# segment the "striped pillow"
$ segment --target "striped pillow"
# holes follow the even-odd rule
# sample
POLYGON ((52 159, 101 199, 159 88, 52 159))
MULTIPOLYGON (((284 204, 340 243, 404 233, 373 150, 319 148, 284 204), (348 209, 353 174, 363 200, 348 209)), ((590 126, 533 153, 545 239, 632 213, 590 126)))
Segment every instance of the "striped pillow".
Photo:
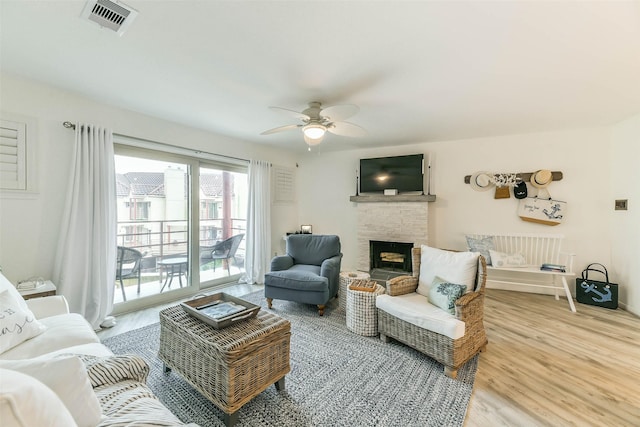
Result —
POLYGON ((149 373, 150 368, 144 359, 136 355, 128 355, 118 355, 98 357, 86 355, 79 356, 85 364, 92 387, 96 387, 113 384, 125 380, 131 380, 145 383, 149 373))

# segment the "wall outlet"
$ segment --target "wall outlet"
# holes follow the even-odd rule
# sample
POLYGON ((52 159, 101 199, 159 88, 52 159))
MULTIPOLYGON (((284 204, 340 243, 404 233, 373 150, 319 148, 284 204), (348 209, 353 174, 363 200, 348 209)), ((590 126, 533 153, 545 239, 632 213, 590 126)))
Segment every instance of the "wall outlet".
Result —
POLYGON ((628 208, 628 199, 616 199, 615 202, 615 210, 627 210, 628 208))

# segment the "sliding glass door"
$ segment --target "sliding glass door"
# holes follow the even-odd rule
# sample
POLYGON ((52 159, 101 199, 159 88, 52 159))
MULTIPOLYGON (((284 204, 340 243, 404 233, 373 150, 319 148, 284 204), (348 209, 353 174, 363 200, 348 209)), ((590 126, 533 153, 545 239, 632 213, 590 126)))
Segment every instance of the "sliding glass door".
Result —
POLYGON ((247 194, 247 174, 243 173, 224 170, 209 166, 201 166, 199 178, 200 191, 199 196, 199 274, 202 287, 239 278, 244 272, 245 236, 246 230, 247 194))
POLYGON ((244 265, 248 180, 246 164, 233 164, 117 144, 115 160, 116 173, 118 262, 114 296, 117 311, 126 311, 191 295, 202 289, 237 281, 244 273, 244 265))
POLYGON ((115 155, 116 172, 117 214, 118 221, 117 232, 118 258, 116 291, 114 297, 114 304, 150 296, 189 286, 190 238, 190 232, 192 221, 190 217, 190 165, 186 163, 122 155, 115 155))

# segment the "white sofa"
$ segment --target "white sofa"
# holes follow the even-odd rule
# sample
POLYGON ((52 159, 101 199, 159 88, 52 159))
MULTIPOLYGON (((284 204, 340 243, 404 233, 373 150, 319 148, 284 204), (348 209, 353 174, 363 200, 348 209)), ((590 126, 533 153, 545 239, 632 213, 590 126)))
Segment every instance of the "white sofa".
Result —
POLYGON ((88 322, 80 314, 69 313, 67 302, 62 296, 36 298, 25 301, 10 282, 0 272, 0 404, 0 418, 2 426, 101 426, 143 425, 164 426, 184 425, 153 394, 145 383, 150 367, 136 355, 115 355, 102 344, 88 322))

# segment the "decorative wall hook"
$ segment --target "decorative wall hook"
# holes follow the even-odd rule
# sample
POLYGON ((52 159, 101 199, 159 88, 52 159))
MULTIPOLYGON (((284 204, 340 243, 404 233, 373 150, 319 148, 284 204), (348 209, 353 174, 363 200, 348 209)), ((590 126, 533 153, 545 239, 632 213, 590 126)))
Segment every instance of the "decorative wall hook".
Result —
MULTIPOLYGON (((535 172, 522 172, 518 173, 515 173, 516 178, 523 181, 528 182, 530 181, 531 177, 535 172)), ((553 181, 559 181, 563 179, 563 173, 560 171, 552 171, 553 181)), ((506 175, 510 176, 514 173, 494 173, 494 179, 498 179, 497 177, 506 175)), ((470 184, 471 175, 466 175, 464 178, 464 184, 470 184)), ((493 182, 498 186, 497 181, 493 182)), ((509 183, 505 185, 510 185, 509 183)))

